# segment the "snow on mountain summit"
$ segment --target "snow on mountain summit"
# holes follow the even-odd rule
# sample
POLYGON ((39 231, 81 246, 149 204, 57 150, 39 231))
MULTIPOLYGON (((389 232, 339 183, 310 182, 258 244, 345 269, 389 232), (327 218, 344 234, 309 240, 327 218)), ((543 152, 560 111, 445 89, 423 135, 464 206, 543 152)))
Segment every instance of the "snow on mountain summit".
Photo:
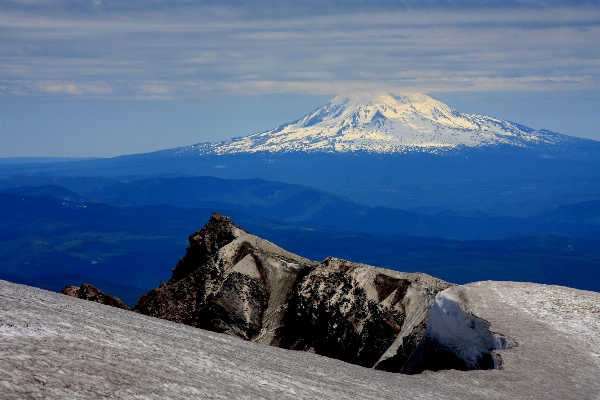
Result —
POLYGON ((424 94, 360 93, 336 96, 331 101, 300 119, 268 131, 217 143, 204 143, 184 148, 202 153, 223 154, 267 152, 351 152, 362 151, 375 153, 440 152, 467 147, 472 148, 505 144, 522 147, 531 147, 542 144, 551 145, 568 140, 568 136, 546 131, 539 131, 493 117, 462 113, 424 94))

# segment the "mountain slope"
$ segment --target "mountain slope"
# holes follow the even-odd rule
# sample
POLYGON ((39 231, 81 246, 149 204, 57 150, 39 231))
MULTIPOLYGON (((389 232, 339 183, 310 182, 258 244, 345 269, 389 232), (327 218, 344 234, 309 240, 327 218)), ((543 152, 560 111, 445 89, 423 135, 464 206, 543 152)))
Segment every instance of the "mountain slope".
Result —
POLYGON ((582 140, 545 130, 537 130, 497 118, 472 114, 462 113, 424 94, 360 93, 341 95, 309 114, 295 121, 265 132, 217 143, 201 144, 178 149, 174 152, 197 152, 201 154, 226 154, 268 152, 365 152, 390 154, 417 152, 440 153, 463 148, 476 148, 503 145, 531 148, 573 144, 582 140))
POLYGON ((597 311, 600 294, 566 288, 514 282, 484 282, 458 287, 462 294, 461 306, 489 322, 492 331, 500 331, 520 345, 512 350, 502 351, 503 370, 445 371, 410 376, 384 373, 313 354, 259 345, 234 338, 58 294, 0 281, 0 329, 2 370, 6 372, 0 376, 3 398, 117 398, 186 399, 193 398, 338 399, 349 398, 372 399, 424 398, 449 399, 504 399, 527 398, 590 399, 600 397, 600 366, 596 355, 600 344, 600 320, 597 311))
POLYGON ((193 176, 210 176, 229 179, 262 179, 303 185, 335 193, 362 204, 429 212, 452 210, 464 212, 474 210, 502 215, 529 216, 552 210, 555 206, 600 199, 600 142, 532 129, 496 118, 461 113, 424 95, 403 96, 384 94, 341 96, 301 119, 272 130, 220 143, 207 143, 143 154, 134 154, 107 159, 43 164, 0 165, 0 177, 7 178, 17 174, 41 173, 56 176, 91 176, 114 177, 141 175, 148 177, 180 175, 193 176))

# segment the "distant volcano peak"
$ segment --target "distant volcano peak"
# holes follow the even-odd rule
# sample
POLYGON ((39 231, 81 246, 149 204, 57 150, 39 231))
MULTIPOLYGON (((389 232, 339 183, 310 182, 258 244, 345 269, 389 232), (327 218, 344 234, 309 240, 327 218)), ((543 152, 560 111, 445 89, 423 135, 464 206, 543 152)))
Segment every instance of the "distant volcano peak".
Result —
POLYGON ((465 148, 477 148, 502 145, 522 147, 551 146, 570 141, 571 137, 543 130, 537 130, 497 118, 473 114, 462 113, 443 103, 421 93, 396 94, 392 93, 352 93, 338 96, 302 118, 268 131, 217 143, 205 143, 184 148, 185 151, 197 151, 202 154, 227 154, 268 152, 272 153, 289 152, 360 152, 393 154, 416 152, 439 153, 465 148))

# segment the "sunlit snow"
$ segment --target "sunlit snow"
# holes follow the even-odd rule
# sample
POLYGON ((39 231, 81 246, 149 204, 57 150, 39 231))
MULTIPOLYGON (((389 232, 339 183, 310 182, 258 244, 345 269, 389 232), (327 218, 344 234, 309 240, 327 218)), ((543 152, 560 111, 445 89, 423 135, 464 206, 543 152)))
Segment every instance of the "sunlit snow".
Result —
POLYGON ((210 153, 217 154, 302 151, 307 152, 355 152, 394 153, 423 152, 438 153, 455 149, 502 145, 525 147, 541 144, 554 144, 567 140, 568 136, 545 131, 539 131, 501 119, 479 115, 462 113, 424 94, 358 93, 348 95, 340 95, 318 109, 298 120, 271 130, 219 143, 205 143, 183 148, 182 151, 196 151, 202 154, 210 153))

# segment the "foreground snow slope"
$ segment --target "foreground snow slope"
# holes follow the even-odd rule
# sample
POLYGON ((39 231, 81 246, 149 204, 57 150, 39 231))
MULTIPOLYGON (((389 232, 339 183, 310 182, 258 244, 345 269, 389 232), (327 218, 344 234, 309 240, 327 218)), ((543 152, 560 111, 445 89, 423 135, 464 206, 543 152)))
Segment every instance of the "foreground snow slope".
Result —
POLYGON ((247 342, 238 339, 33 288, 0 281, 0 397, 9 399, 39 397, 66 398, 296 398, 600 398, 600 293, 526 283, 482 282, 447 289, 449 296, 460 301, 462 309, 490 322, 490 330, 508 338, 514 348, 497 352, 502 360, 502 370, 428 372, 411 376, 375 371, 308 353, 291 351, 247 342))

